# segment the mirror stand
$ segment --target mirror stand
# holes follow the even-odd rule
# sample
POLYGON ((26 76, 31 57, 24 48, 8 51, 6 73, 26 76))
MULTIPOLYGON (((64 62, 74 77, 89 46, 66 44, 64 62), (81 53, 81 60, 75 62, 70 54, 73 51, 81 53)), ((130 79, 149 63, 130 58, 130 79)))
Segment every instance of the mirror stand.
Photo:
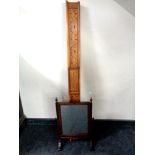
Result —
POLYGON ((56 104, 57 120, 57 127, 58 145, 58 151, 61 151, 63 148, 65 139, 70 141, 75 140, 89 140, 90 142, 91 151, 92 150, 94 150, 94 139, 92 133, 92 99, 90 99, 90 102, 67 102, 58 102, 57 98, 56 100, 56 104))

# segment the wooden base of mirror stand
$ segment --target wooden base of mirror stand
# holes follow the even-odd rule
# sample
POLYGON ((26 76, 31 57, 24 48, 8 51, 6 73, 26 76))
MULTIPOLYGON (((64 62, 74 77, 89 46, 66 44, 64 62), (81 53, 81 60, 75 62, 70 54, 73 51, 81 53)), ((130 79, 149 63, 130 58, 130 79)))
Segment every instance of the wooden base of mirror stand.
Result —
POLYGON ((58 146, 58 151, 62 151, 65 144, 65 141, 70 141, 71 142, 75 140, 88 140, 90 146, 90 150, 93 151, 95 151, 95 141, 92 135, 91 137, 85 136, 80 136, 76 135, 75 137, 71 136, 72 137, 59 137, 58 139, 58 143, 57 148, 58 146))

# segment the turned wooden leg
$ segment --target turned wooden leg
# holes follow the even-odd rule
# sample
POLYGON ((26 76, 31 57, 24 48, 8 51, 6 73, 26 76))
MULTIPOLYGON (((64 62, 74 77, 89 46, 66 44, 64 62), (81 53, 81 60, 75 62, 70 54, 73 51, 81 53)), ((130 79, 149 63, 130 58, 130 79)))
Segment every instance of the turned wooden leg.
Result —
POLYGON ((62 140, 60 138, 58 141, 58 151, 62 151, 62 140))

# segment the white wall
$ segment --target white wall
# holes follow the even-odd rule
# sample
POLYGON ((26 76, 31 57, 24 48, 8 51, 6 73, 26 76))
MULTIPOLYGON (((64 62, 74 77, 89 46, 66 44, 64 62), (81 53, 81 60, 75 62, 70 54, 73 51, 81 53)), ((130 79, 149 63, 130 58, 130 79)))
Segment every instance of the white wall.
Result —
MULTIPOLYGON (((93 117, 97 119, 134 119, 134 15, 118 3, 119 0, 81 0, 81 81, 81 100, 88 100, 92 95, 93 99, 93 117)), ((19 48, 20 54, 19 61, 20 91, 25 115, 30 118, 56 118, 54 97, 58 97, 61 100, 68 100, 68 94, 67 63, 66 33, 65 10, 65 0, 54 1, 48 0, 22 0, 19 7, 20 29, 20 39, 19 48)))

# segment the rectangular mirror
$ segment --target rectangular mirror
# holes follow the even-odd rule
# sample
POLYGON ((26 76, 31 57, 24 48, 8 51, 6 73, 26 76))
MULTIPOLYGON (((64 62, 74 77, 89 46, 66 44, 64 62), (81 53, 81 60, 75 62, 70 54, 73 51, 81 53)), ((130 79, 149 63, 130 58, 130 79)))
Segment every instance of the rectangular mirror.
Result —
POLYGON ((88 106, 86 105, 79 105, 73 104, 75 105, 62 105, 61 107, 61 111, 62 127, 62 134, 66 135, 71 134, 75 135, 76 134, 84 134, 88 133, 88 106))

